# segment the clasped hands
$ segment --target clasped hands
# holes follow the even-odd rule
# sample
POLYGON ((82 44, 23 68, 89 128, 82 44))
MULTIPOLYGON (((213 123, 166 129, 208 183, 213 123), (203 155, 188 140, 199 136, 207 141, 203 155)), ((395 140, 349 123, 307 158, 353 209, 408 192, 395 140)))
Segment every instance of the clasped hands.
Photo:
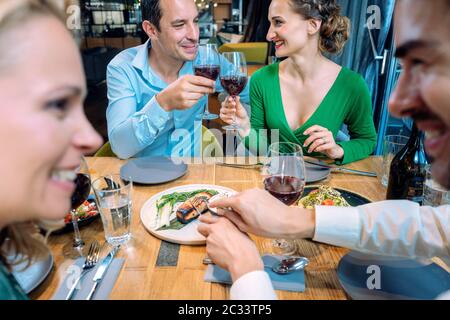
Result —
POLYGON ((284 238, 289 239, 312 238, 314 234, 314 211, 286 206, 264 190, 252 189, 230 197, 221 199, 211 203, 210 207, 217 208, 220 217, 215 217, 208 215, 204 215, 199 218, 201 223, 197 230, 206 237, 207 249, 207 254, 216 264, 230 272, 233 282, 248 272, 264 270, 264 266, 257 248, 255 244, 248 235, 249 233, 268 238, 284 238))

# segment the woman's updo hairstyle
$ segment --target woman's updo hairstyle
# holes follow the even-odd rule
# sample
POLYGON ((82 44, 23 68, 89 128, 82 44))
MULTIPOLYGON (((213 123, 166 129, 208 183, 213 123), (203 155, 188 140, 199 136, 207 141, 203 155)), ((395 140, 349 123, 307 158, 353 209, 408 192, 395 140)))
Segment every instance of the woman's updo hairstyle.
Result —
POLYGON ((322 53, 336 54, 341 52, 344 47, 346 42, 349 38, 351 22, 347 17, 341 15, 341 9, 335 0, 290 0, 290 3, 295 12, 301 15, 307 19, 317 19, 322 20, 320 35, 319 48, 322 53))

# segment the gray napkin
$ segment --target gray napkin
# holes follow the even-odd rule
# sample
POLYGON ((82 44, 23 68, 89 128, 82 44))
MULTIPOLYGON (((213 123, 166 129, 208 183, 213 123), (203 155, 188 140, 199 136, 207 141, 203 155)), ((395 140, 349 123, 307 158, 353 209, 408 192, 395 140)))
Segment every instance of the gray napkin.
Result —
MULTIPOLYGON (((122 268, 125 260, 122 258, 114 258, 108 268, 92 299, 95 300, 107 300, 112 290, 122 268)), ((76 280, 78 274, 80 274, 82 266, 85 260, 86 259, 82 257, 77 259, 73 265, 67 269, 64 281, 51 300, 65 300, 66 297, 72 285, 76 280)), ((85 300, 94 284, 93 279, 97 269, 101 263, 101 259, 95 267, 85 274, 78 285, 78 290, 76 290, 71 300, 85 300)))
MULTIPOLYGON (((305 283, 304 270, 298 270, 290 274, 284 275, 280 275, 272 271, 271 266, 280 261, 285 257, 280 256, 268 255, 264 255, 262 258, 265 266, 265 270, 268 274, 272 282, 272 284, 275 290, 280 290, 294 292, 305 292, 305 283)), ((216 265, 209 265, 206 271, 204 279, 207 282, 230 284, 233 283, 230 274, 225 270, 221 268, 216 265)))

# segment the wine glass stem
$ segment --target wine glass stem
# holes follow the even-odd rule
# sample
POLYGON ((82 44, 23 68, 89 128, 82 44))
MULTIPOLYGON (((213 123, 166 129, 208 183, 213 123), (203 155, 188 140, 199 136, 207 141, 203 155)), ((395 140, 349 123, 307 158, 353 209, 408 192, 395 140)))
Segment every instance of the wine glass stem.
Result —
MULTIPOLYGON (((231 125, 236 126, 236 117, 237 109, 237 105, 236 105, 236 109, 233 115, 233 124, 231 125)), ((232 98, 235 103, 236 104, 236 97, 234 96, 232 96, 232 98)))
POLYGON ((209 109, 209 96, 210 95, 206 94, 206 100, 205 111, 205 115, 209 115, 210 114, 209 109))
POLYGON ((84 244, 83 240, 81 239, 81 235, 79 230, 78 223, 75 210, 71 210, 72 222, 74 230, 74 236, 73 247, 82 247, 84 244))

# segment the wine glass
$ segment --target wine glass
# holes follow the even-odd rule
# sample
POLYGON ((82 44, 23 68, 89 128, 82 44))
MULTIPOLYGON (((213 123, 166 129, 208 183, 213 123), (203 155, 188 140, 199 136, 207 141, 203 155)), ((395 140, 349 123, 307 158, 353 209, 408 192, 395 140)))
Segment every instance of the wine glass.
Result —
MULTIPOLYGON (((220 80, 222 86, 226 91, 234 100, 244 89, 248 81, 247 70, 247 65, 246 61, 245 56, 242 52, 225 52, 222 56, 226 59, 224 65, 221 70, 220 80)), ((225 126, 222 128, 225 130, 237 130, 240 128, 236 123, 236 115, 234 115, 233 122, 231 125, 225 126)))
MULTIPOLYGON (((197 57, 194 62, 194 72, 196 76, 200 76, 216 81, 220 73, 220 57, 218 53, 216 44, 200 44, 198 49, 198 53, 197 57)), ((218 115, 209 112, 208 99, 208 95, 206 95, 206 102, 205 111, 202 119, 207 120, 213 120, 218 118, 218 115)))
POLYGON ((87 164, 84 158, 82 156, 79 168, 76 170, 77 172, 75 180, 76 188, 71 198, 71 215, 74 232, 74 238, 72 242, 65 245, 63 249, 63 254, 65 257, 74 258, 81 256, 85 256, 87 252, 88 247, 87 242, 91 242, 93 240, 82 240, 78 225, 78 218, 76 212, 79 207, 86 201, 90 193, 91 187, 91 179, 87 164))
MULTIPOLYGON (((269 156, 268 163, 263 167, 264 184, 265 190, 282 202, 289 206, 295 204, 300 197, 302 196, 306 181, 306 170, 301 146, 293 143, 275 143, 269 146, 269 156)), ((288 255, 295 253, 295 243, 284 240, 274 240, 273 244, 275 248, 280 249, 283 254, 288 255)))

